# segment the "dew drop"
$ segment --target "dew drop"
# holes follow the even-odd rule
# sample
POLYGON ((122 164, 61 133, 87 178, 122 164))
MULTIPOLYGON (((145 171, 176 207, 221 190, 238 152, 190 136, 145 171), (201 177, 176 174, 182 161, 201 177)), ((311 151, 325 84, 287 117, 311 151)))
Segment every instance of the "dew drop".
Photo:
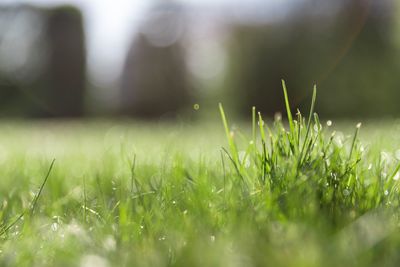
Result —
POLYGON ((104 239, 103 244, 104 249, 108 251, 115 251, 116 249, 116 241, 111 235, 109 236, 108 236, 104 239))
POLYGON ((281 121, 282 119, 282 114, 278 112, 279 113, 275 113, 274 117, 275 121, 281 121))
POLYGON ((239 159, 242 163, 245 168, 249 168, 251 164, 251 163, 248 157, 246 152, 244 151, 240 151, 239 154, 239 159))
POLYGON ((322 130, 322 128, 321 124, 315 124, 314 127, 313 126, 315 132, 318 132, 322 130))
POLYGON ((346 189, 343 190, 343 195, 347 197, 348 196, 350 195, 350 190, 346 189))
POLYGON ((214 243, 216 238, 215 237, 213 234, 210 238, 211 242, 213 242, 214 243))
POLYGON ((51 229, 54 233, 55 232, 57 231, 59 227, 58 223, 54 222, 56 223, 52 223, 51 225, 51 229))

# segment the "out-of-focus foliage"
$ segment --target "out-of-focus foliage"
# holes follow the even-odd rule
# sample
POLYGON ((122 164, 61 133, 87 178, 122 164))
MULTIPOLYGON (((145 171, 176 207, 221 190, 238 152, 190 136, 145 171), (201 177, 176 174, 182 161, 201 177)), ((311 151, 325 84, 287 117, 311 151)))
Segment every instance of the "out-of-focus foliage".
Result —
MULTIPOLYGON (((273 11, 274 1, 235 1, 221 5, 215 4, 199 10, 193 5, 179 1, 164 1, 158 0, 151 3, 132 29, 133 38, 121 66, 109 65, 110 72, 115 72, 114 68, 122 70, 109 85, 98 84, 90 69, 86 69, 86 52, 83 14, 77 8, 68 6, 41 8, 24 5, 12 5, 0 8, 0 116, 74 117, 88 114, 83 111, 90 110, 91 114, 120 114, 142 118, 160 118, 180 116, 197 102, 202 106, 200 113, 216 106, 217 102, 223 102, 240 113, 247 114, 250 106, 256 106, 264 113, 270 115, 283 110, 281 99, 280 80, 285 79, 290 87, 293 107, 302 109, 314 83, 320 88, 320 100, 317 108, 321 114, 331 117, 347 117, 396 115, 400 110, 396 100, 400 98, 398 74, 400 70, 400 33, 399 4, 394 0, 344 0, 330 1, 318 0, 286 1, 277 5, 277 15, 273 11), (86 81, 85 72, 90 73, 90 80, 86 81)), ((89 66, 93 67, 93 58, 97 56, 95 49, 90 51, 89 66)), ((107 75, 107 69, 102 68, 101 73, 107 75)), ((114 58, 111 50, 107 57, 114 58)), ((89 43, 96 42, 90 38, 89 43)))
POLYGON ((247 112, 252 104, 269 114, 282 110, 283 104, 280 100, 280 79, 285 78, 292 89, 292 103, 297 107, 301 107, 313 84, 318 83, 320 90, 320 100, 318 109, 321 114, 332 116, 376 116, 394 114, 399 111, 397 100, 400 96, 398 88, 400 82, 396 76, 400 71, 398 47, 394 46, 396 34, 394 30, 396 15, 394 11, 394 1, 338 1, 340 5, 335 12, 317 9, 324 1, 314 1, 314 9, 301 9, 294 13, 284 21, 258 25, 234 25, 230 49, 231 61, 229 80, 230 87, 240 96, 236 100, 241 110, 247 112))
POLYGON ((71 6, 63 6, 46 9, 23 5, 0 7, 0 104, 0 115, 4 116, 17 115, 28 117, 64 117, 79 116, 83 114, 84 105, 85 77, 85 47, 82 15, 79 10, 71 6))

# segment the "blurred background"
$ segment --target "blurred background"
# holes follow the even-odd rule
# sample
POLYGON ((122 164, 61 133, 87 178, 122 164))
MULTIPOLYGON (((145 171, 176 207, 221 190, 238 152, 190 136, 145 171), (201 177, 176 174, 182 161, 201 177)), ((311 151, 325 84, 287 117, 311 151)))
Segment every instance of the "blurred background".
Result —
POLYGON ((330 118, 398 117, 400 111, 400 2, 395 0, 251 0, 244 1, 224 0, 119 0, 111 1, 77 0, 64 1, 54 0, 0 0, 0 118, 128 117, 146 119, 207 117, 209 113, 217 113, 217 102, 223 102, 226 108, 238 116, 247 116, 253 104, 265 114, 271 116, 284 109, 281 85, 281 79, 286 79, 293 109, 308 107, 313 85, 318 85, 317 112, 330 118))

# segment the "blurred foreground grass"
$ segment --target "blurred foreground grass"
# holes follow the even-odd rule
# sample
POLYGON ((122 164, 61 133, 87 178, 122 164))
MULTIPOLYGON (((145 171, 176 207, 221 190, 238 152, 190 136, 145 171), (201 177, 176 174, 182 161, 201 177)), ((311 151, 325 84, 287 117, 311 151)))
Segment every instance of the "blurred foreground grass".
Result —
MULTIPOLYGON (((342 189, 334 215, 314 199, 314 189, 305 177, 318 176, 318 171, 312 172, 313 167, 305 170, 294 190, 294 180, 287 180, 274 194, 271 183, 259 184, 257 159, 242 160, 243 166, 254 180, 243 182, 221 147, 229 147, 224 136, 224 129, 220 123, 176 124, 154 124, 94 121, 86 122, 4 122, 0 124, 0 221, 3 231, 25 211, 25 216, 0 236, 0 266, 9 266, 267 266, 397 266, 400 262, 400 248, 398 191, 386 198, 379 184, 383 170, 379 164, 383 161, 389 173, 398 163, 400 144, 400 121, 364 121, 360 134, 361 143, 357 145, 357 154, 366 153, 360 168, 352 172, 357 180, 361 175, 366 188, 353 188, 361 193, 349 200, 342 189), (30 214, 31 204, 54 158, 56 161, 34 211, 30 214)), ((333 129, 341 131, 336 134, 346 150, 350 146, 356 122, 335 122, 324 134, 328 138, 333 129)), ((277 177, 291 168, 290 157, 279 154, 277 177)), ((233 130, 241 148, 247 150, 249 131, 233 130)), ((251 125, 243 123, 237 129, 250 129, 251 125)))

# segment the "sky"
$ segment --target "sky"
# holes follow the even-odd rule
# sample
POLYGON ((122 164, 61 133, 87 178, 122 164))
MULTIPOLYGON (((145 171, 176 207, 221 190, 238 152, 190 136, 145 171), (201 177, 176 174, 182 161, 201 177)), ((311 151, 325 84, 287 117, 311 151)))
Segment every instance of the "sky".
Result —
MULTIPOLYGON (((45 7, 68 3, 75 5, 80 8, 83 13, 84 17, 87 40, 88 54, 88 71, 93 81, 101 86, 106 86, 116 80, 120 74, 126 54, 134 33, 135 28, 143 17, 144 12, 151 2, 156 0, 115 0, 111 1, 105 0, 6 0, 0 0, 0 4, 30 3, 45 7)), ((238 0, 180 0, 182 2, 201 7, 213 7, 238 2, 238 0)), ((263 4, 268 3, 272 7, 284 4, 303 1, 301 0, 246 0, 246 5, 252 6, 251 4, 262 1, 263 4)))

